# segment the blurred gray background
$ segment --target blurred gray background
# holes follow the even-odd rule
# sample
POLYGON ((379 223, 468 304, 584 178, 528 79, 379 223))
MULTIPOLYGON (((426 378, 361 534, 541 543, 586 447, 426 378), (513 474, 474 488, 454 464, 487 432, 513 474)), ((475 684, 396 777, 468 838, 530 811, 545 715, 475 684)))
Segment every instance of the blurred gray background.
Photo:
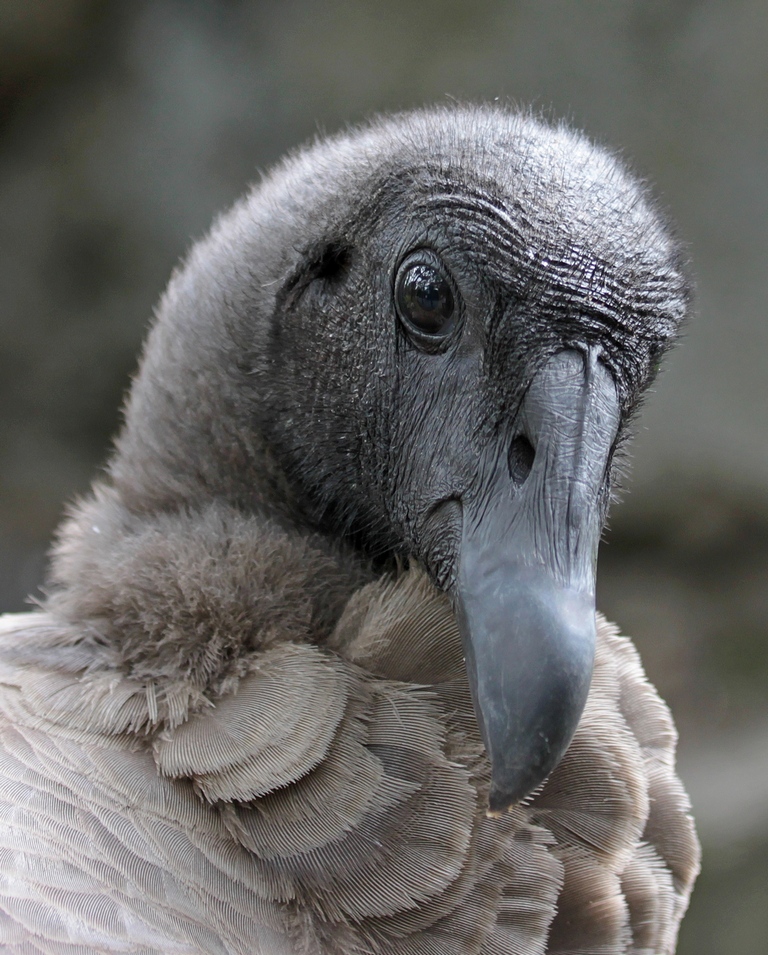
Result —
POLYGON ((622 149, 640 173, 652 180, 690 250, 697 286, 697 314, 647 404, 630 493, 615 512, 600 563, 600 605, 638 642, 650 675, 673 706, 681 733, 680 764, 694 801, 704 847, 704 870, 680 939, 681 955, 763 955, 768 952, 768 326, 768 8, 764 0, 477 0, 463 2, 254 0, 2 0, 0 10, 0 610, 22 610, 41 582, 49 539, 66 502, 85 490, 104 456, 153 306, 176 260, 222 209, 287 148, 375 111, 455 98, 512 100, 567 118, 597 139, 622 149))

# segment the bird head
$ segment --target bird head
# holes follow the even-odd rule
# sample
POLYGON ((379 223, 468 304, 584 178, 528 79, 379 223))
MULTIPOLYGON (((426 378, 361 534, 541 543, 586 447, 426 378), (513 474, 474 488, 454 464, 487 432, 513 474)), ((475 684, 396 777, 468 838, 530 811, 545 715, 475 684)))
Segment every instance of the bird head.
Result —
POLYGON ((490 808, 501 811, 530 793, 558 763, 572 738, 588 695, 595 645, 595 574, 597 550, 609 500, 616 449, 685 313, 688 294, 677 248, 642 187, 613 156, 568 129, 503 109, 457 107, 395 116, 317 144, 290 157, 218 223, 170 284, 135 387, 111 472, 125 499, 162 504, 171 499, 215 494, 349 542, 372 560, 416 559, 454 603, 478 721, 493 766, 490 808))

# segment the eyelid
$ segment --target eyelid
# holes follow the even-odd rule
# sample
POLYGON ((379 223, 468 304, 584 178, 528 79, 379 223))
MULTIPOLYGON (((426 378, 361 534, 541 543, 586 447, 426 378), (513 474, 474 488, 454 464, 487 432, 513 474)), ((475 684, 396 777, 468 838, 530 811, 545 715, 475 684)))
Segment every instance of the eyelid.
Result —
POLYGON ((451 273, 439 255, 430 248, 417 248, 402 256, 393 274, 392 285, 393 302, 399 325, 408 339, 422 351, 433 353, 444 351, 456 337, 463 323, 463 303, 456 284, 451 273), (452 298, 453 308, 452 314, 446 321, 446 329, 436 333, 431 333, 419 328, 403 313, 400 300, 401 283, 410 270, 416 266, 424 266, 434 269, 446 282, 452 298))

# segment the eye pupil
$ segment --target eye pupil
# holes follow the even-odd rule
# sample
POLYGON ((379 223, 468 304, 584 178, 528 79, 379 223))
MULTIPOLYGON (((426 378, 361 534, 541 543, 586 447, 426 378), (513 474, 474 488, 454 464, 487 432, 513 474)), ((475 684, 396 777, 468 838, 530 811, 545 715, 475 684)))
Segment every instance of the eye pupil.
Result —
POLYGON ((405 267, 398 278, 396 298, 397 309, 405 323, 419 332, 431 335, 448 334, 455 308, 453 292, 446 276, 437 267, 424 263, 418 263, 405 267))

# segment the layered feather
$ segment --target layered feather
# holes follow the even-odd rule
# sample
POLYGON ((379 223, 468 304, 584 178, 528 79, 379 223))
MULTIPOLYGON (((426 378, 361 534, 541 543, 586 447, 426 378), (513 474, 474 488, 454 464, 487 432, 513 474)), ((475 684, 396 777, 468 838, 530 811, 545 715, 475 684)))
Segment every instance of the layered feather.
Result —
POLYGON ((252 657, 235 690, 197 703, 182 722, 153 720, 153 693, 104 659, 89 666, 45 668, 45 647, 75 646, 57 621, 42 613, 3 618, 0 628, 0 816, 0 943, 8 953, 142 952, 219 953, 339 952, 414 955, 532 953, 636 954, 670 953, 698 864, 698 850, 686 796, 674 772, 675 733, 666 709, 646 680, 632 645, 601 620, 595 673, 585 713, 567 756, 535 796, 498 820, 484 815, 490 769, 475 725, 455 622, 448 603, 416 569, 359 588, 324 645, 275 641, 252 657))

